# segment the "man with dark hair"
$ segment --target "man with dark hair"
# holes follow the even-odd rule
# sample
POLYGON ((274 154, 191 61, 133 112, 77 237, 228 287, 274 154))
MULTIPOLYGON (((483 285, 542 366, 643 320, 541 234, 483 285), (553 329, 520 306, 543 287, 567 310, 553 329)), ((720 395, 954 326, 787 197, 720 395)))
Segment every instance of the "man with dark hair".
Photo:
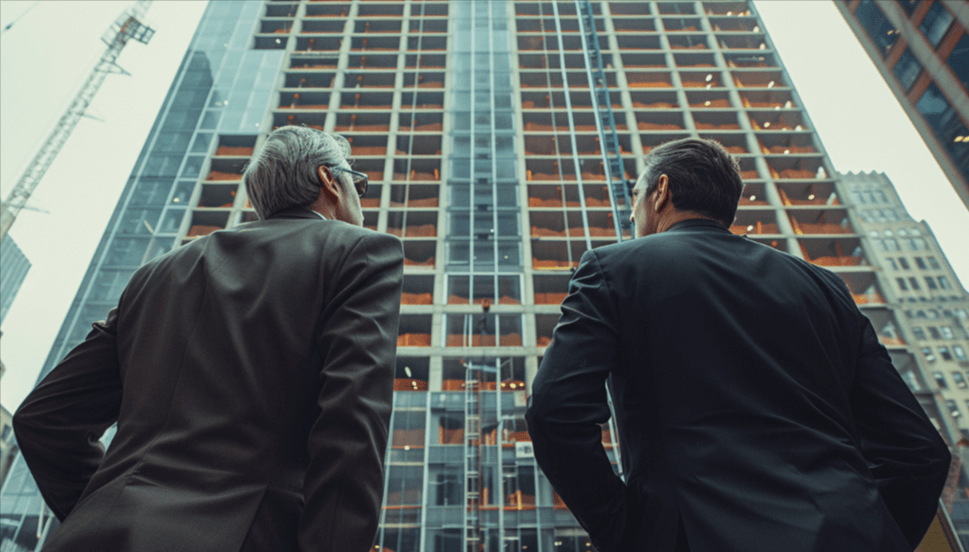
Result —
POLYGON ((391 406, 404 255, 398 238, 364 229, 359 199, 367 190, 367 176, 349 168, 350 145, 343 138, 304 127, 282 127, 268 136, 243 176, 249 198, 262 220, 205 236, 150 262, 135 272, 115 308, 30 394, 13 419, 18 442, 45 500, 63 524, 44 545, 44 552, 255 551, 367 552, 374 543, 383 492, 383 465, 391 406), (116 421, 118 430, 106 452, 97 440, 116 421))
POLYGON ((639 239, 586 252, 571 281, 561 316, 534 382, 526 416, 537 461, 560 496, 587 531, 599 552, 830 552, 903 552, 916 548, 934 516, 951 457, 947 447, 891 363, 891 359, 841 279, 834 273, 729 232, 743 185, 736 164, 717 142, 686 138, 654 148, 634 189, 633 219, 639 239), (601 443, 601 425, 610 418, 606 381, 618 428, 623 479, 615 474, 601 443))

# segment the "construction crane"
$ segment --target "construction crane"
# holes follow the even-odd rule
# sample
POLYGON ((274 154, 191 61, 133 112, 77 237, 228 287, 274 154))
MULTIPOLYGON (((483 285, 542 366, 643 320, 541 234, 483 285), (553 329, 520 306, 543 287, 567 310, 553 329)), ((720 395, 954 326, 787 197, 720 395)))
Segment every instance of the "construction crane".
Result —
POLYGON ((141 22, 153 0, 138 0, 135 4, 123 12, 108 29, 101 38, 107 48, 67 109, 48 136, 0 207, 0 239, 6 236, 10 228, 82 117, 108 74, 129 74, 115 62, 125 46, 132 39, 147 45, 155 31, 141 22))

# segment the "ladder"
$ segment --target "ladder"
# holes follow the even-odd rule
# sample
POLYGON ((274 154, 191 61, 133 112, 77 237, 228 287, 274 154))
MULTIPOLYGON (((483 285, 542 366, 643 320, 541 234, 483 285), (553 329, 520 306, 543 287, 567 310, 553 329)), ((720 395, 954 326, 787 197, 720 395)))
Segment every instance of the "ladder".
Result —
POLYGON ((465 387, 465 420, 464 443, 465 498, 466 504, 464 518, 464 536, 466 552, 480 552, 481 548, 480 520, 481 492, 481 459, 480 455, 481 437, 481 409, 479 392, 481 376, 480 368, 469 361, 465 365, 466 370, 465 387))
POLYGON ((626 236, 631 236, 630 216, 632 207, 625 176, 625 172, 608 89, 608 85, 603 68, 603 62, 596 30, 591 0, 575 0, 576 8, 579 15, 583 47, 586 53, 585 59, 586 71, 596 117, 596 124, 599 137, 601 154, 606 173, 614 223, 618 242, 622 242, 626 236))

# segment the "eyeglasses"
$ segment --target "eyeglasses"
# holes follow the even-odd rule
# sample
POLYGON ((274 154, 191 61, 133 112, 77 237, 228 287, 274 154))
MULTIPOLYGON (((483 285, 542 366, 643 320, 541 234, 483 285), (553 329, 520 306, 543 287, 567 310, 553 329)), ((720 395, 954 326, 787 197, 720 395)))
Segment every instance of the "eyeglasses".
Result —
POLYGON ((352 179, 353 184, 359 196, 363 198, 366 193, 368 188, 368 176, 364 173, 341 167, 330 167, 330 169, 344 172, 350 174, 352 179))

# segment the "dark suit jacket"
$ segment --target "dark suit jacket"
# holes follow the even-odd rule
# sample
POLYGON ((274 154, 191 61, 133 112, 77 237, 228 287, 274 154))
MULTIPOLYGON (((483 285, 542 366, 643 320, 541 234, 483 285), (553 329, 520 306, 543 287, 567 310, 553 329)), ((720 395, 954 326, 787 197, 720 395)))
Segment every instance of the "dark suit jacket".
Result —
POLYGON ((143 266, 132 277, 117 306, 30 394, 15 416, 14 425, 21 450, 47 503, 63 523, 44 547, 44 551, 312 551, 365 552, 374 544, 383 489, 382 473, 391 406, 402 277, 403 250, 399 239, 337 221, 325 221, 306 209, 292 209, 270 218, 200 238, 143 266), (118 429, 105 455, 97 439, 116 420, 118 429))
POLYGON ((667 232, 586 252, 572 280, 561 318, 534 381, 527 419, 538 463, 601 552, 692 550, 696 552, 814 552, 912 551, 932 520, 948 470, 950 452, 900 377, 866 317, 860 313, 844 283, 833 273, 739 236, 710 220, 689 220, 676 225, 667 232), (610 417, 604 383, 608 378, 616 415, 626 484, 614 474, 601 443, 600 425, 610 417))

